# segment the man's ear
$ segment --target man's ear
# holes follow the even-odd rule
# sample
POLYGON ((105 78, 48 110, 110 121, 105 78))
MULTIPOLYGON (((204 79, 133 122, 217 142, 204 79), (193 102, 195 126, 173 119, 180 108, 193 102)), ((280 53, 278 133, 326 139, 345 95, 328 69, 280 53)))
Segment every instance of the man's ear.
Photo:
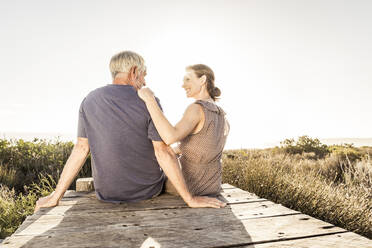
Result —
POLYGON ((137 66, 133 66, 129 71, 129 73, 130 79, 134 79, 133 80, 137 78, 138 74, 138 70, 137 66))

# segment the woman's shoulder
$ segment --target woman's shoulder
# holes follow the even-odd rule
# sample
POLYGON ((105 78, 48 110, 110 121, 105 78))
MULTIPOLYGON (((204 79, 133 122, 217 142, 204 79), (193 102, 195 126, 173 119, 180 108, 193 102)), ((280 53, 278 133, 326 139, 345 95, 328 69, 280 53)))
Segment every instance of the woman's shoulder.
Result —
POLYGON ((225 115, 225 113, 223 109, 215 103, 207 101, 202 100, 198 100, 193 103, 194 105, 198 105, 205 109, 215 113, 225 115))
POLYGON ((187 106, 185 113, 186 114, 192 114, 199 115, 203 110, 201 105, 196 102, 194 102, 187 106))

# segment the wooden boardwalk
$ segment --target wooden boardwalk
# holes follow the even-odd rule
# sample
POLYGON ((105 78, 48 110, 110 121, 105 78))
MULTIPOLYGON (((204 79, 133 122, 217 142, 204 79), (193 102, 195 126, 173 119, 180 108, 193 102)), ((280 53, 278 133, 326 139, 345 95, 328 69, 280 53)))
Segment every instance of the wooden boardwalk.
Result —
POLYGON ((96 199, 94 192, 82 192, 68 191, 57 207, 41 210, 26 219, 16 232, 5 240, 0 246, 5 248, 18 247, 48 247, 59 248, 66 247, 70 248, 77 247, 126 247, 163 248, 190 247, 194 248, 205 247, 243 247, 247 248, 288 247, 327 247, 334 248, 343 247, 372 248, 372 241, 364 237, 282 206, 227 184, 224 184, 222 193, 224 200, 228 202, 227 207, 222 209, 190 209, 180 198, 168 194, 164 194, 156 198, 137 203, 123 204, 102 203, 96 199))

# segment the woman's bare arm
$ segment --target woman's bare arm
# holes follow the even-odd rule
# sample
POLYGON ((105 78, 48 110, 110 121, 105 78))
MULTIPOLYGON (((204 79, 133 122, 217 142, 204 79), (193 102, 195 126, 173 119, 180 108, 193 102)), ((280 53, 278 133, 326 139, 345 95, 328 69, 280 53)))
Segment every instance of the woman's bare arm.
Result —
POLYGON ((201 106, 197 104, 193 104, 189 105, 184 114, 181 120, 174 126, 170 123, 161 110, 151 90, 147 88, 143 88, 137 92, 140 97, 144 101, 149 112, 156 128, 163 141, 168 145, 181 140, 192 132, 197 126, 202 119, 203 113, 201 106))

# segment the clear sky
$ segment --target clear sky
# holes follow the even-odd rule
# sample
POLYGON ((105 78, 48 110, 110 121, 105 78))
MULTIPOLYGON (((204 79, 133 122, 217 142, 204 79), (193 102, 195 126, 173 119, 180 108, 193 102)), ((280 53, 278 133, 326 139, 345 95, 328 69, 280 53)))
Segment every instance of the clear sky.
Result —
POLYGON ((215 71, 217 85, 222 91, 220 103, 227 113, 232 128, 226 148, 259 147, 265 144, 303 135, 321 138, 340 137, 372 137, 372 1, 313 0, 309 1, 291 0, 172 1, 108 1, 78 0, 12 1, 0 1, 0 132, 54 132, 76 135, 78 110, 80 103, 87 93, 96 88, 112 82, 108 66, 111 55, 123 50, 132 50, 144 56, 148 70, 147 84, 160 99, 165 113, 172 123, 176 123, 181 117, 186 106, 192 102, 181 87, 185 66, 197 63, 207 64, 215 71))

